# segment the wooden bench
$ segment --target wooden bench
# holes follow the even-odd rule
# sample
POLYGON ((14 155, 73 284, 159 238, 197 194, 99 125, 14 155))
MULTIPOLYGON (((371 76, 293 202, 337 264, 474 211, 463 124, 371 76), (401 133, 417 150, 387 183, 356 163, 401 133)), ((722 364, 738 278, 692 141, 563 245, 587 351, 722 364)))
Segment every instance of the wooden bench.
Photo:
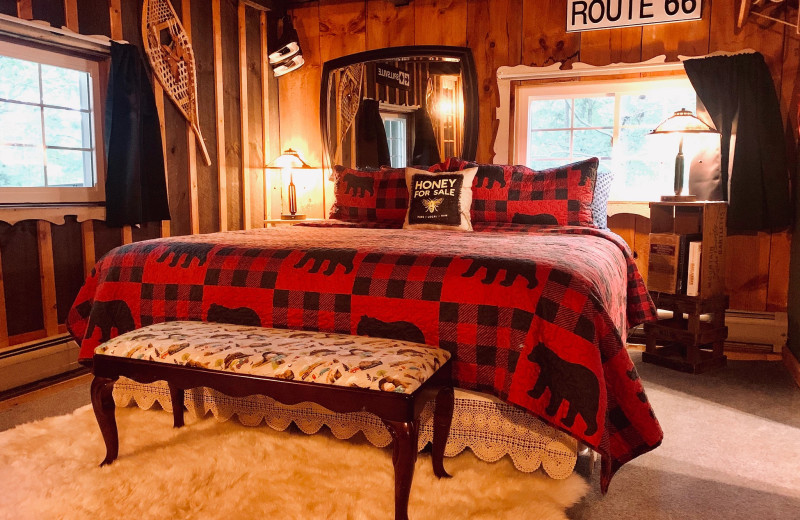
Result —
POLYGON ((411 342, 359 336, 200 322, 169 322, 149 326, 120 335, 99 346, 93 357, 92 405, 108 451, 100 466, 113 462, 118 457, 118 436, 112 392, 115 381, 122 376, 144 384, 165 379, 169 386, 175 427, 183 426, 184 390, 201 386, 209 387, 231 396, 265 395, 285 404, 313 402, 339 413, 366 411, 376 414, 387 427, 393 439, 393 462, 395 477, 395 519, 406 519, 409 496, 417 454, 419 416, 428 400, 436 399, 432 456, 434 473, 438 477, 449 477, 443 466, 444 451, 451 424, 454 403, 449 352, 411 342))

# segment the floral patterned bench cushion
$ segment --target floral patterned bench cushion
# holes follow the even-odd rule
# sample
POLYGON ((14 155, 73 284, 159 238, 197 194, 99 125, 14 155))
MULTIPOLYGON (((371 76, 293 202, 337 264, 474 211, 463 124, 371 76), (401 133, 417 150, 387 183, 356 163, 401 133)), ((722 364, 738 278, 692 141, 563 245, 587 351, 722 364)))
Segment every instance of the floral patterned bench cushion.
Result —
POLYGON ((97 347, 94 354, 122 357, 282 379, 403 393, 412 393, 450 358, 450 353, 442 349, 405 341, 330 333, 256 327, 217 323, 174 321, 151 325, 118 336, 97 347))

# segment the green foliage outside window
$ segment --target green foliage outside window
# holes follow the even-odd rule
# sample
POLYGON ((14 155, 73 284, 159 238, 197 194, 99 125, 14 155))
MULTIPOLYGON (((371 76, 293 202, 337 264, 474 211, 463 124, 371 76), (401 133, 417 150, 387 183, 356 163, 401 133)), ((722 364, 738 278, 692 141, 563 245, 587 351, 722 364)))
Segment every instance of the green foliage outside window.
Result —
POLYGON ((594 156, 600 157, 600 171, 614 173, 611 200, 657 200, 659 195, 672 192, 672 174, 677 146, 677 137, 649 135, 650 131, 678 109, 685 108, 695 111, 697 102, 695 92, 688 83, 683 87, 654 87, 643 82, 638 92, 605 93, 550 99, 531 99, 528 114, 528 140, 526 165, 535 169, 550 168, 594 156), (615 122, 615 112, 618 108, 619 115, 615 122))
POLYGON ((0 56, 0 116, 0 187, 93 186, 93 136, 90 97, 90 78, 88 73, 4 56, 0 56))

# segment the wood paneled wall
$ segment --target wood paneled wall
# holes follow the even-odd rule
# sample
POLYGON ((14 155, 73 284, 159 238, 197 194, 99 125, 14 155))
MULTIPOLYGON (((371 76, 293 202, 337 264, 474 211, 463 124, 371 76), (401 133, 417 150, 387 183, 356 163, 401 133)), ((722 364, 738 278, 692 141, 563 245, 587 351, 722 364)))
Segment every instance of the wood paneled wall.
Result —
MULTIPOLYGON (((158 85, 153 83, 161 122, 172 222, 150 223, 140 228, 109 229, 100 219, 78 222, 73 215, 58 225, 42 220, 24 220, 11 226, 2 220, 9 210, 0 208, 0 349, 64 333, 66 315, 86 275, 101 256, 113 248, 126 243, 168 235, 182 235, 263 226, 263 164, 278 154, 277 85, 267 62, 266 36, 267 14, 254 3, 241 0, 170 0, 191 38, 196 55, 200 124, 213 163, 208 167, 197 152, 195 138, 184 118, 158 85)), ((85 34, 101 34, 142 47, 142 0, 1 0, 0 13, 28 19, 38 19, 85 34)))
MULTIPOLYGON (((666 53, 668 60, 676 60, 678 55, 701 55, 716 51, 734 51, 751 48, 762 53, 771 69, 787 125, 787 142, 793 163, 797 123, 795 112, 800 96, 798 77, 798 37, 793 28, 751 21, 741 30, 735 30, 735 0, 704 0, 702 19, 698 21, 565 34, 566 0, 412 0, 409 5, 397 7, 385 0, 321 0, 303 4, 292 11, 306 60, 304 67, 279 79, 281 138, 283 146, 305 150, 308 157, 318 163, 322 162, 318 118, 320 67, 324 61, 343 55, 370 49, 402 45, 439 44, 471 47, 477 65, 480 94, 478 161, 491 162, 493 155, 492 146, 497 129, 495 115, 498 98, 495 73, 498 66, 520 64, 541 66, 563 61, 603 65, 616 62, 636 62, 666 53)), ((787 302, 790 237, 786 233, 760 234, 728 237, 727 287, 731 308, 756 311, 786 311, 787 302)), ((612 227, 629 241, 634 250, 646 253, 649 222, 641 217, 620 214, 611 220, 612 227)))

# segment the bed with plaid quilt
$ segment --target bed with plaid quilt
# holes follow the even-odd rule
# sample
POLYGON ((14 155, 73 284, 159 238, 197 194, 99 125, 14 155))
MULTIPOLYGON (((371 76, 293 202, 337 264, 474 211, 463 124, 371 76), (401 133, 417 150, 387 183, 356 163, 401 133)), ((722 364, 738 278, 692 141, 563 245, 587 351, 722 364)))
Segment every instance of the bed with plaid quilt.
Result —
POLYGON ((121 246, 100 259, 80 291, 68 317, 68 328, 81 346, 80 359, 89 363, 95 347, 113 337, 140 327, 165 321, 195 320, 366 335, 424 343, 448 350, 453 355, 456 386, 484 392, 523 408, 597 450, 602 456, 601 488, 605 492, 614 473, 626 462, 659 446, 663 435, 625 346, 627 328, 655 317, 655 310, 627 245, 612 232, 582 227, 541 228, 512 224, 479 224, 475 233, 424 230, 370 229, 332 221, 322 226, 296 226, 157 239, 121 246))

